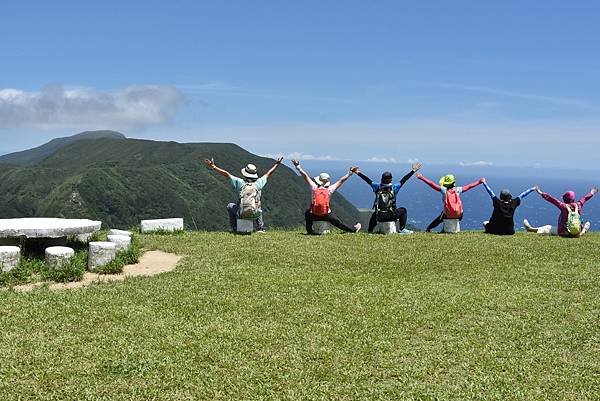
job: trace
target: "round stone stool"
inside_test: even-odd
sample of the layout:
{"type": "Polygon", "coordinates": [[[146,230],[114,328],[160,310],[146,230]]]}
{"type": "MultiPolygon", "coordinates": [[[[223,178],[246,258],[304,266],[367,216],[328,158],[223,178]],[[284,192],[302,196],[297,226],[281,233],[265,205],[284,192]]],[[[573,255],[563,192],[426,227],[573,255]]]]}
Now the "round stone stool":
{"type": "Polygon", "coordinates": [[[90,242],[89,245],[88,266],[88,270],[93,271],[98,267],[103,266],[111,262],[115,258],[116,254],[116,244],[112,242],[90,242]]]}
{"type": "Polygon", "coordinates": [[[0,246],[0,268],[2,272],[10,272],[14,268],[18,266],[20,261],[20,248],[16,246],[0,246]]]}
{"type": "Polygon", "coordinates": [[[46,248],[45,253],[45,258],[47,266],[51,269],[58,267],[66,263],[73,257],[75,253],[73,249],[69,247],[57,246],[46,248]]]}
{"type": "Polygon", "coordinates": [[[119,235],[131,237],[132,236],[132,232],[128,231],[115,229],[111,229],[109,232],[109,235],[119,235]]]}
{"type": "Polygon", "coordinates": [[[108,235],[107,237],[108,241],[116,244],[116,248],[117,252],[122,250],[126,250],[130,247],[131,243],[131,238],[130,236],[122,235],[108,235]]]}

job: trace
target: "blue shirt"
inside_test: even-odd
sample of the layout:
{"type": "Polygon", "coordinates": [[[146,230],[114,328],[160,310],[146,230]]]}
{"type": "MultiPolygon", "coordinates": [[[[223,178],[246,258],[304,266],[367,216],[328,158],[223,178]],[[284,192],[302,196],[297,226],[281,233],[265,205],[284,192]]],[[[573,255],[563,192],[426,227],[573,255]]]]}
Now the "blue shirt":
{"type": "MultiPolygon", "coordinates": [[[[231,182],[235,191],[239,194],[241,191],[243,187],[247,182],[240,178],[232,175],[231,178],[231,182]]],[[[267,176],[262,176],[254,182],[256,185],[259,192],[260,193],[266,184],[267,182],[267,176]]]]}
{"type": "Polygon", "coordinates": [[[383,185],[378,182],[372,182],[371,185],[372,188],[375,193],[382,187],[387,187],[391,186],[393,189],[394,194],[396,197],[398,193],[402,186],[402,184],[398,183],[383,185]]]}

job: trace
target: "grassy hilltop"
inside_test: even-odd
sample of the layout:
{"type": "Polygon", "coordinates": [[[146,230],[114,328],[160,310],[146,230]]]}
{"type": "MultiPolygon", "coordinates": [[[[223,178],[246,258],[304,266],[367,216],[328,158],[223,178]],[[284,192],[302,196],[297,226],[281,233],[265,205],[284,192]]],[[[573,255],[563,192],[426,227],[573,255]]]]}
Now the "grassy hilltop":
{"type": "Polygon", "coordinates": [[[82,290],[55,292],[40,289],[28,294],[0,291],[0,356],[0,399],[64,399],[257,400],[262,399],[331,400],[595,400],[600,392],[599,261],[600,234],[590,234],[578,241],[521,234],[511,237],[494,237],[472,232],[455,235],[369,236],[365,234],[310,237],[298,232],[272,231],[264,235],[238,236],[222,233],[189,233],[172,236],[141,236],[144,247],[187,255],[175,271],[156,277],[93,286],[82,290]]]}

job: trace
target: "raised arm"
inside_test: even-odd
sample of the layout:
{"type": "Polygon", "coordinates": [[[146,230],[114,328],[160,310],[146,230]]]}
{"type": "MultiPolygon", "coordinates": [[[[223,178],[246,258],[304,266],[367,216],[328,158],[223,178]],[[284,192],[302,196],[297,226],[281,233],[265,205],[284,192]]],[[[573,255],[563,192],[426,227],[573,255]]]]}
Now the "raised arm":
{"type": "Polygon", "coordinates": [[[491,198],[494,198],[496,196],[495,194],[489,185],[488,185],[486,180],[484,179],[483,178],[483,183],[484,187],[488,193],[491,198]]]}
{"type": "Polygon", "coordinates": [[[422,166],[422,164],[420,163],[414,163],[411,168],[411,169],[400,181],[400,185],[403,186],[422,166]]]}
{"type": "Polygon", "coordinates": [[[439,192],[441,192],[441,189],[440,185],[439,185],[423,176],[422,174],[418,173],[417,174],[417,178],[424,182],[428,185],[433,189],[439,192]]]}
{"type": "Polygon", "coordinates": [[[532,192],[535,191],[535,187],[533,187],[526,190],[519,195],[518,198],[522,199],[524,198],[532,192]]]}
{"type": "Polygon", "coordinates": [[[479,180],[466,185],[462,186],[462,191],[463,193],[468,191],[473,188],[483,183],[484,181],[484,179],[483,178],[479,179],[479,180]]]}
{"type": "Polygon", "coordinates": [[[330,187],[331,192],[335,192],[340,187],[344,184],[353,173],[352,169],[351,171],[350,169],[347,174],[343,176],[335,183],[330,187]]]}
{"type": "Polygon", "coordinates": [[[584,196],[579,202],[581,205],[582,206],[589,200],[598,192],[598,188],[595,187],[591,189],[589,193],[584,196]]]}
{"type": "Polygon", "coordinates": [[[304,179],[307,184],[312,187],[314,185],[315,185],[311,178],[302,168],[299,161],[297,160],[292,160],[292,162],[299,173],[304,179]]]}
{"type": "Polygon", "coordinates": [[[351,171],[356,174],[368,184],[371,186],[373,182],[372,180],[361,172],[359,167],[357,166],[353,166],[355,167],[351,167],[350,171],[351,171]]]}
{"type": "Polygon", "coordinates": [[[542,196],[542,198],[551,203],[557,207],[560,208],[562,202],[550,195],[546,193],[545,193],[536,185],[534,188],[535,191],[542,196]]]}
{"type": "Polygon", "coordinates": [[[207,166],[226,178],[231,178],[232,175],[227,171],[221,168],[220,168],[215,164],[213,159],[209,159],[205,159],[204,162],[207,166]]]}
{"type": "Polygon", "coordinates": [[[283,157],[279,157],[276,161],[274,165],[269,169],[265,175],[268,179],[272,175],[282,162],[283,161],[283,157]]]}

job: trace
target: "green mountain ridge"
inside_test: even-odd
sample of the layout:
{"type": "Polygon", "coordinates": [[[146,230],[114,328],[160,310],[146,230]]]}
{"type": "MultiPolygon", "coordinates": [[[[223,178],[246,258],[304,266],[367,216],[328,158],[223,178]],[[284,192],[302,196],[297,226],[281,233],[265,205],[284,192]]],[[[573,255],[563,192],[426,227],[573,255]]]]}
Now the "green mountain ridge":
{"type": "Polygon", "coordinates": [[[49,156],[63,147],[83,139],[101,139],[105,138],[120,139],[126,139],[125,135],[116,131],[104,130],[87,131],[68,137],[56,138],[43,145],[30,149],[0,156],[0,164],[12,164],[25,166],[28,165],[34,165],[42,161],[49,156]]]}
{"type": "MultiPolygon", "coordinates": [[[[98,219],[108,227],[126,228],[136,225],[143,219],[174,217],[183,217],[188,229],[213,231],[229,229],[225,205],[238,199],[227,179],[209,170],[201,161],[212,156],[220,166],[237,175],[246,163],[253,162],[262,173],[272,166],[274,160],[253,155],[235,144],[215,143],[199,143],[189,144],[132,139],[120,137],[97,139],[84,138],[66,143],[42,159],[30,165],[0,165],[0,216],[4,218],[45,216],[98,219]]],[[[311,200],[304,181],[283,164],[269,181],[263,193],[263,206],[267,227],[297,227],[303,224],[304,211],[311,200]]],[[[358,210],[337,193],[332,199],[332,207],[342,219],[353,223],[359,220],[358,210]]]]}

